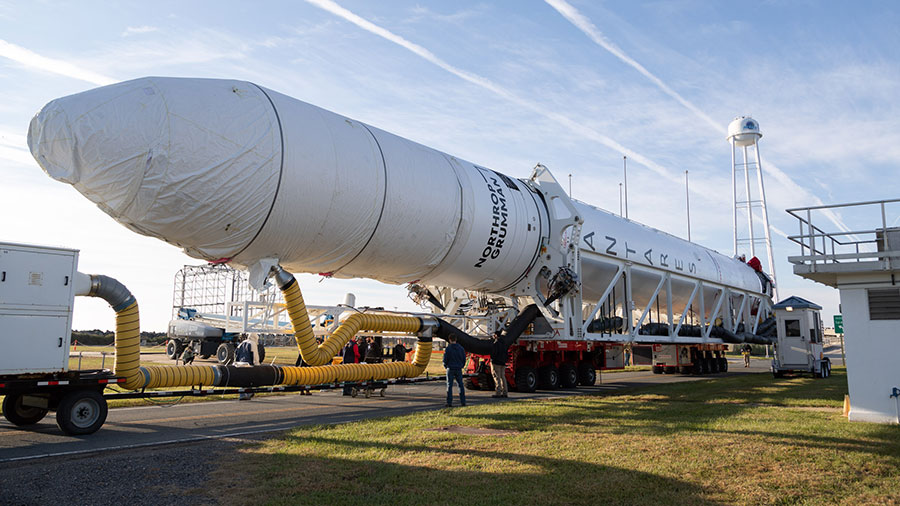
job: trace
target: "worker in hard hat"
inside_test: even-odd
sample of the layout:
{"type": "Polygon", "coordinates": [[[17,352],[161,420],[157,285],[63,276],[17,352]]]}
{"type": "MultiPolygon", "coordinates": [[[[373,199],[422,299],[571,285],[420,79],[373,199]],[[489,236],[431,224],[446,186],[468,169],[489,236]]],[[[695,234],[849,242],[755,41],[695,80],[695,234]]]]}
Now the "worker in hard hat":
{"type": "Polygon", "coordinates": [[[741,349],[744,361],[745,368],[750,368],[750,357],[752,348],[749,344],[745,344],[741,349]]]}
{"type": "Polygon", "coordinates": [[[498,331],[494,332],[491,353],[491,366],[493,378],[496,386],[495,394],[491,397],[498,398],[504,398],[508,396],[508,385],[506,377],[506,365],[508,352],[508,348],[502,337],[502,331],[498,331]]]}

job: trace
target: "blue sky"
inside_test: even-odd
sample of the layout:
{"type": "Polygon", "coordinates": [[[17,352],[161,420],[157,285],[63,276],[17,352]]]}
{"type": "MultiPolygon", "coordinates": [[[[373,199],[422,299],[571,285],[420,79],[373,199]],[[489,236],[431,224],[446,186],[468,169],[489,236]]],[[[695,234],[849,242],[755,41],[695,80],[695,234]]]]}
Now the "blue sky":
{"type": "MultiPolygon", "coordinates": [[[[783,211],[787,207],[900,197],[900,141],[900,29],[899,10],[894,2],[604,2],[570,1],[440,2],[318,0],[307,2],[0,2],[0,240],[61,245],[81,249],[80,271],[109,274],[125,282],[140,299],[145,329],[162,331],[170,315],[172,280],[180,265],[196,262],[169,245],[125,230],[70,187],[49,179],[31,158],[24,141],[29,120],[48,100],[112,82],[150,75],[246,79],[516,177],[527,177],[535,163],[545,163],[561,181],[572,173],[574,198],[618,212],[623,153],[629,155],[629,217],[682,237],[686,236],[683,172],[690,170],[692,240],[730,255],[732,248],[730,151],[724,128],[736,115],[750,114],[759,121],[770,219],[776,230],[796,234],[797,222],[783,211]]],[[[351,290],[360,304],[413,309],[402,288],[362,280],[344,281],[305,276],[302,283],[311,303],[337,303],[351,290]]],[[[775,233],[776,268],[782,296],[796,294],[825,305],[827,322],[837,309],[837,291],[794,277],[786,258],[800,249],[775,233]]],[[[74,329],[112,327],[112,313],[101,301],[78,299],[74,329]]],[[[900,217],[897,207],[889,210],[889,221],[900,217]]],[[[849,225],[855,216],[838,216],[849,225]]]]}

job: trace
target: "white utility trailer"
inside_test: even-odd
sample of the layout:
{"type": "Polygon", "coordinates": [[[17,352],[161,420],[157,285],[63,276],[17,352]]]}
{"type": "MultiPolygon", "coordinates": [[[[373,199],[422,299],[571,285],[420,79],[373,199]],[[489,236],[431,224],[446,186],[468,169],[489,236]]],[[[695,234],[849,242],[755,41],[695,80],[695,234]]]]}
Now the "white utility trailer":
{"type": "Polygon", "coordinates": [[[824,378],[830,376],[830,360],[825,356],[823,347],[824,329],[820,314],[822,307],[800,297],[792,296],[773,306],[776,318],[777,338],[772,366],[772,371],[775,377],[779,377],[788,372],[808,372],[817,377],[824,378]]]}

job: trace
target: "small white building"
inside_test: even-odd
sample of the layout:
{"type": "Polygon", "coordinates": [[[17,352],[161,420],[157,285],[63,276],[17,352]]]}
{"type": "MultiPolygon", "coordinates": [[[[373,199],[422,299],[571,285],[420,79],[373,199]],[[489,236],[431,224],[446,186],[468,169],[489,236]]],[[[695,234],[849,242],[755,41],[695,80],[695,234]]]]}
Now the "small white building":
{"type": "Polygon", "coordinates": [[[900,399],[896,394],[900,386],[900,228],[890,226],[900,221],[900,199],[889,200],[793,209],[787,211],[799,220],[801,233],[788,238],[801,245],[801,255],[789,257],[795,274],[839,289],[844,330],[846,359],[851,410],[849,420],[885,423],[900,423],[900,399]],[[833,222],[842,220],[850,230],[826,231],[838,228],[833,222]],[[841,220],[831,219],[840,215],[841,220]]]}

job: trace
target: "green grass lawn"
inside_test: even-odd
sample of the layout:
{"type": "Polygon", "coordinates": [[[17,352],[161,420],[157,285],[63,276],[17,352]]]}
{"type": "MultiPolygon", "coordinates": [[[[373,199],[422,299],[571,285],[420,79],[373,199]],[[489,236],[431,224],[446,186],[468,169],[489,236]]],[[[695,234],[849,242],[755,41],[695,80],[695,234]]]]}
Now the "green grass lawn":
{"type": "Polygon", "coordinates": [[[288,504],[639,504],[900,504],[900,428],[892,426],[847,422],[841,415],[841,403],[847,390],[845,370],[836,368],[830,379],[795,378],[775,379],[764,373],[697,382],[643,387],[606,395],[500,403],[329,426],[304,427],[264,442],[246,446],[214,473],[224,502],[288,504]],[[501,430],[497,434],[465,434],[454,428],[501,430]]]}

